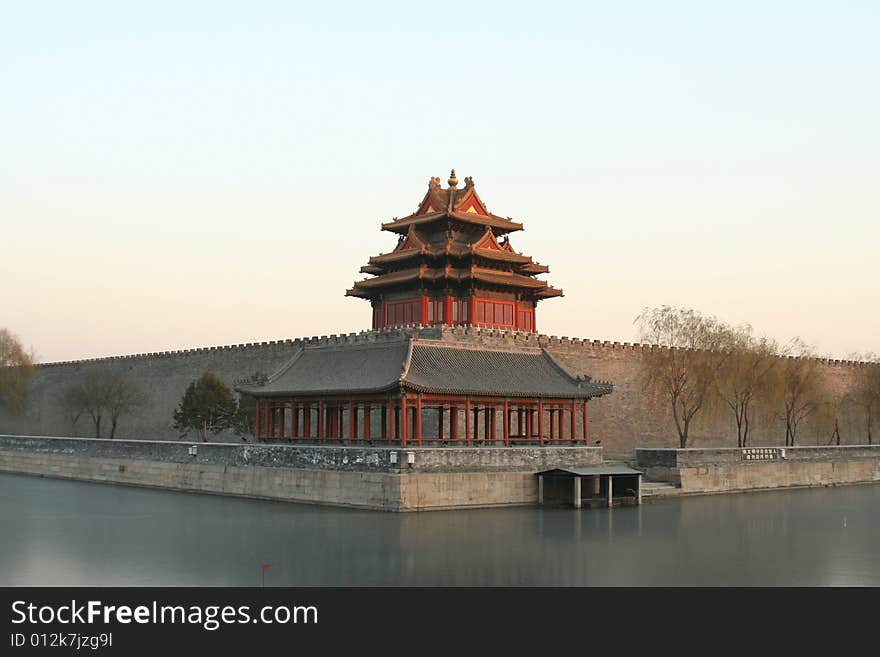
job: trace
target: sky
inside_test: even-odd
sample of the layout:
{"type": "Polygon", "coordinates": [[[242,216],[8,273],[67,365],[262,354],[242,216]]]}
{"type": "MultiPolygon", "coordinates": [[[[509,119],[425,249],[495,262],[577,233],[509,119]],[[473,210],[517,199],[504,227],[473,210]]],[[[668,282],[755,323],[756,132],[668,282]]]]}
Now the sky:
{"type": "Polygon", "coordinates": [[[396,236],[379,230],[380,222],[413,213],[432,176],[471,176],[490,211],[525,223],[525,231],[511,236],[514,247],[551,267],[546,279],[566,295],[538,304],[538,331],[552,335],[624,341],[638,338],[634,319],[644,307],[668,304],[692,308],[783,341],[798,335],[822,354],[838,357],[880,350],[880,83],[880,4],[873,2],[468,2],[429,3],[160,2],[33,2],[6,3],[0,13],[0,323],[19,335],[41,362],[351,332],[370,328],[369,303],[344,296],[369,256],[392,250],[396,236]]]}

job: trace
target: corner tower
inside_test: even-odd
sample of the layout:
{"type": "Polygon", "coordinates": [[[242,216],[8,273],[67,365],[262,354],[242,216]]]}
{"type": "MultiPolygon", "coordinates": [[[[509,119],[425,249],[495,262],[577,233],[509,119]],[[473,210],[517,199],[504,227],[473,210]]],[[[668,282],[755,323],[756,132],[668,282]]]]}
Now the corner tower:
{"type": "Polygon", "coordinates": [[[522,224],[490,213],[476,192],[472,177],[464,178],[464,188],[460,189],[453,169],[446,189],[442,188],[440,178],[431,177],[427,193],[414,214],[383,224],[381,229],[398,234],[398,243],[392,252],[372,257],[359,271],[373,276],[357,282],[345,294],[370,300],[373,310],[372,329],[415,324],[471,325],[497,327],[532,332],[536,330],[535,310],[538,301],[563,295],[562,291],[537,278],[538,274],[549,272],[549,268],[514,250],[507,234],[524,229],[522,224]]]}

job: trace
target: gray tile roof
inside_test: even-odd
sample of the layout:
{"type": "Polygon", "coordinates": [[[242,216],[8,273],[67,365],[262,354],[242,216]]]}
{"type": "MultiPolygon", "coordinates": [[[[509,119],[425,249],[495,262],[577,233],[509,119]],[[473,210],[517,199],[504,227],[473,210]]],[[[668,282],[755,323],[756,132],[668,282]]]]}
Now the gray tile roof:
{"type": "Polygon", "coordinates": [[[388,343],[323,347],[305,347],[300,351],[262,386],[252,386],[242,385],[237,388],[263,396],[297,394],[303,395],[368,393],[385,391],[398,386],[409,351],[409,340],[401,340],[388,343]]]}
{"type": "Polygon", "coordinates": [[[238,388],[260,396],[382,393],[402,386],[415,391],[440,394],[559,398],[588,398],[611,393],[611,385],[572,377],[542,349],[499,350],[483,349],[462,345],[452,345],[431,340],[406,339],[387,343],[304,348],[262,386],[243,385],[238,388]]]}
{"type": "Polygon", "coordinates": [[[584,398],[605,394],[605,389],[591,382],[575,380],[560,368],[546,353],[539,349],[515,351],[507,351],[449,347],[440,343],[432,344],[426,341],[416,341],[405,381],[408,386],[418,391],[466,394],[484,394],[496,396],[584,398]]]}

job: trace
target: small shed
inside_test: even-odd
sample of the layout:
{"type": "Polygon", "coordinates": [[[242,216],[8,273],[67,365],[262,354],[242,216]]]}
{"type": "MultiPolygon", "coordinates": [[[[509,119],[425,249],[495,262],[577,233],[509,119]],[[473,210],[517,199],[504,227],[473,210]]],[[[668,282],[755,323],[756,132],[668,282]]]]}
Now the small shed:
{"type": "Polygon", "coordinates": [[[548,502],[562,502],[573,499],[574,508],[582,508],[584,501],[593,502],[604,501],[609,508],[614,505],[616,496],[618,504],[641,504],[641,484],[642,472],[622,465],[604,465],[586,467],[558,468],[536,473],[538,480],[538,504],[542,505],[548,502]]]}

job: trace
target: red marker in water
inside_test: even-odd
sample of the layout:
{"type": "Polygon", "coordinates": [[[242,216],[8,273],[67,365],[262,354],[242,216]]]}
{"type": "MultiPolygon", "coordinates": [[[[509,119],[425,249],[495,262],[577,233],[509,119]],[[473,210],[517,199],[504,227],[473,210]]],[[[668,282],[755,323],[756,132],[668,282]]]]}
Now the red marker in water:
{"type": "Polygon", "coordinates": [[[262,587],[265,587],[265,575],[266,571],[270,568],[271,564],[264,564],[261,566],[262,576],[262,587]]]}

